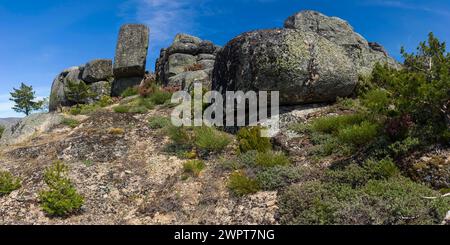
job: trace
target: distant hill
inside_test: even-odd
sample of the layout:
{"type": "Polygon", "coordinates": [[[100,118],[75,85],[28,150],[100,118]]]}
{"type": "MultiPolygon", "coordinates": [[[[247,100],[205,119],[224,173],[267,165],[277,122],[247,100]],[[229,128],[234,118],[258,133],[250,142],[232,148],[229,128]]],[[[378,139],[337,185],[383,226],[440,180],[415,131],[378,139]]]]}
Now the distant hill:
{"type": "Polygon", "coordinates": [[[19,121],[21,119],[19,118],[0,118],[0,125],[5,126],[5,127],[15,123],[19,121]]]}

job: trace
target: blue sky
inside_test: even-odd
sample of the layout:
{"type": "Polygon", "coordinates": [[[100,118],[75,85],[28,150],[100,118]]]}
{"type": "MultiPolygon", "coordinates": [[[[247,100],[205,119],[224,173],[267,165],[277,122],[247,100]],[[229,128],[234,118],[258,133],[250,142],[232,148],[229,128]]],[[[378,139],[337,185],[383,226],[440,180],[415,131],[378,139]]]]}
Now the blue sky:
{"type": "Polygon", "coordinates": [[[145,23],[151,28],[148,69],[153,70],[155,60],[159,53],[160,48],[168,46],[176,33],[182,32],[192,34],[222,45],[240,33],[251,30],[281,27],[287,17],[300,10],[309,9],[320,11],[331,16],[337,16],[349,21],[355,29],[370,41],[376,41],[384,45],[391,55],[399,59],[400,46],[404,46],[411,51],[432,31],[443,41],[450,41],[450,1],[442,0],[338,0],[221,0],[105,0],[0,0],[0,118],[4,117],[19,116],[10,109],[9,92],[23,82],[33,86],[39,97],[48,97],[52,81],[59,72],[67,67],[83,64],[92,59],[99,58],[113,58],[119,27],[125,23],[145,23]]]}

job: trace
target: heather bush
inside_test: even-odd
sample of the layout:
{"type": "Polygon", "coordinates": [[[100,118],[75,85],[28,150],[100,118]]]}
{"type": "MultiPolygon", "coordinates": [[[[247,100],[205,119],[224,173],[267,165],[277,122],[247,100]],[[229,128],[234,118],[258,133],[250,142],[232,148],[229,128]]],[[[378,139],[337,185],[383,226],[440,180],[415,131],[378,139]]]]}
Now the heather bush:
{"type": "Polygon", "coordinates": [[[247,127],[239,130],[237,134],[237,139],[239,143],[239,149],[241,153],[244,153],[248,151],[255,150],[260,152],[264,152],[270,150],[272,147],[271,143],[269,138],[261,137],[261,127],[247,127]]]}
{"type": "Polygon", "coordinates": [[[10,172],[4,171],[0,171],[0,197],[4,195],[7,195],[21,187],[21,180],[18,178],[13,176],[10,172]]]}

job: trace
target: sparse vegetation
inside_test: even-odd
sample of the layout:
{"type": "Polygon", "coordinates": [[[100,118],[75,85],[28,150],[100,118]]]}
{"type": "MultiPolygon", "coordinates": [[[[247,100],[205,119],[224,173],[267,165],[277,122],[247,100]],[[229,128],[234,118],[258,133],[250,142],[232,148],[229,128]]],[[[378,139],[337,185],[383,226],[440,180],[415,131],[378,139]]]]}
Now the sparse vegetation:
{"type": "Polygon", "coordinates": [[[196,127],[194,130],[195,139],[194,142],[198,149],[209,152],[220,152],[224,150],[224,149],[231,141],[230,137],[226,134],[217,130],[212,127],[203,126],[201,127],[196,127]]]}
{"type": "Polygon", "coordinates": [[[248,151],[255,150],[261,152],[265,152],[271,149],[272,147],[271,143],[269,138],[262,137],[261,134],[261,127],[245,127],[247,128],[242,128],[237,134],[237,139],[239,143],[239,149],[241,153],[244,153],[248,151]]]}
{"type": "Polygon", "coordinates": [[[255,161],[255,165],[259,167],[267,168],[271,168],[277,166],[285,166],[290,164],[290,161],[288,157],[282,152],[266,151],[268,152],[259,152],[256,154],[255,161]]]}
{"type": "Polygon", "coordinates": [[[68,177],[68,166],[61,162],[57,161],[45,171],[44,177],[44,181],[48,187],[48,190],[41,191],[39,194],[39,198],[43,211],[51,216],[65,217],[79,211],[84,203],[84,199],[77,191],[68,177]]]}
{"type": "Polygon", "coordinates": [[[242,171],[234,171],[230,176],[228,184],[228,187],[232,192],[233,193],[238,196],[242,196],[255,193],[259,191],[260,188],[258,183],[256,180],[249,177],[242,171]]]}
{"type": "Polygon", "coordinates": [[[148,110],[150,110],[154,108],[154,103],[150,100],[152,99],[148,98],[138,97],[124,104],[121,104],[113,108],[114,112],[119,113],[131,113],[144,114],[148,112],[148,110]]]}
{"type": "Polygon", "coordinates": [[[158,116],[153,117],[149,118],[149,127],[152,129],[160,129],[168,127],[171,123],[171,122],[170,118],[166,117],[158,116]]]}
{"type": "Polygon", "coordinates": [[[123,135],[125,132],[126,131],[122,128],[110,128],[109,130],[108,128],[108,133],[112,135],[123,135]]]}
{"type": "Polygon", "coordinates": [[[62,124],[67,126],[73,129],[74,128],[76,128],[79,124],[80,126],[80,122],[78,120],[70,118],[64,118],[62,122],[62,124]]]}
{"type": "Polygon", "coordinates": [[[7,195],[21,187],[21,182],[20,178],[14,177],[10,172],[4,171],[0,171],[0,197],[6,195],[7,195]]]}
{"type": "Polygon", "coordinates": [[[94,97],[89,87],[85,82],[81,81],[68,81],[67,88],[64,92],[68,100],[76,104],[78,108],[80,104],[84,104],[85,103],[87,99],[94,97]]]}
{"type": "Polygon", "coordinates": [[[163,90],[157,89],[154,93],[150,95],[150,99],[154,104],[158,105],[162,105],[171,100],[172,96],[172,93],[163,90]]]}
{"type": "Polygon", "coordinates": [[[199,160],[191,160],[183,164],[184,177],[186,178],[190,176],[194,177],[198,177],[205,167],[205,163],[203,161],[199,160]]]}
{"type": "Polygon", "coordinates": [[[121,93],[121,97],[124,98],[134,96],[139,94],[139,91],[138,86],[133,86],[135,87],[130,87],[125,90],[121,93]]]}

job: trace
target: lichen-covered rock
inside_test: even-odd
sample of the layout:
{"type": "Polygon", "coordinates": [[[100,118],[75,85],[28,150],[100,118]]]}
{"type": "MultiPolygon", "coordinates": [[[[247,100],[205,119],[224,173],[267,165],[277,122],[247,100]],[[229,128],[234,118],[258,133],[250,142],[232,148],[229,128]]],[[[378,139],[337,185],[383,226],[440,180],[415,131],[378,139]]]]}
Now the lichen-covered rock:
{"type": "Polygon", "coordinates": [[[111,83],[108,81],[100,81],[90,85],[91,92],[94,94],[94,100],[99,100],[104,96],[110,96],[111,92],[111,83]]]}
{"type": "Polygon", "coordinates": [[[107,80],[113,76],[112,64],[112,60],[106,59],[99,59],[88,62],[85,67],[82,78],[86,83],[93,83],[101,81],[107,80]]]}
{"type": "Polygon", "coordinates": [[[115,78],[134,77],[143,77],[145,73],[146,61],[148,49],[149,41],[149,29],[147,26],[138,24],[129,24],[121,27],[117,44],[114,65],[114,74],[115,78]]]}
{"type": "Polygon", "coordinates": [[[65,92],[67,86],[70,80],[75,83],[79,83],[82,79],[82,74],[85,67],[79,67],[75,66],[67,69],[60,73],[54,80],[52,85],[49,103],[49,111],[55,111],[60,106],[70,106],[74,104],[66,98],[65,92]]]}
{"type": "Polygon", "coordinates": [[[354,31],[353,27],[346,21],[336,17],[329,17],[314,11],[302,11],[288,18],[285,22],[284,27],[289,29],[293,29],[305,32],[313,32],[344,48],[348,55],[354,62],[360,74],[366,74],[370,73],[377,62],[386,63],[394,67],[398,67],[399,65],[394,59],[389,56],[381,45],[374,43],[370,43],[363,37],[354,31]]]}
{"type": "Polygon", "coordinates": [[[62,120],[62,116],[57,114],[51,113],[36,113],[38,114],[33,114],[24,118],[18,122],[6,128],[0,140],[0,145],[13,145],[18,144],[27,140],[31,138],[35,135],[46,132],[56,125],[60,124],[62,120]]]}
{"type": "Polygon", "coordinates": [[[222,48],[209,41],[201,40],[200,38],[184,34],[177,34],[171,46],[161,50],[159,59],[156,62],[155,72],[157,81],[158,81],[165,86],[183,86],[183,81],[186,84],[190,84],[194,78],[200,76],[201,78],[200,82],[207,84],[210,88],[211,80],[211,76],[208,78],[204,78],[204,74],[211,74],[210,69],[213,68],[217,52],[222,48]]]}
{"type": "Polygon", "coordinates": [[[210,80],[212,70],[210,69],[208,70],[204,70],[185,72],[169,78],[169,81],[168,86],[180,86],[180,84],[183,89],[187,90],[191,87],[194,82],[201,82],[204,88],[209,89],[211,89],[211,85],[210,80]]]}
{"type": "Polygon", "coordinates": [[[280,91],[280,105],[291,105],[304,103],[334,101],[337,97],[344,97],[349,95],[353,92],[358,80],[357,71],[352,61],[341,47],[312,32],[307,32],[291,29],[278,29],[274,30],[264,30],[245,33],[232,40],[218,53],[214,68],[212,89],[220,91],[280,91]]]}

